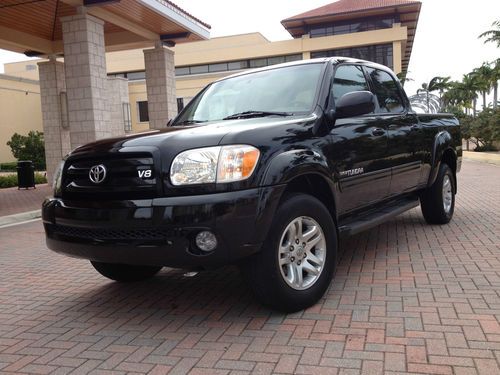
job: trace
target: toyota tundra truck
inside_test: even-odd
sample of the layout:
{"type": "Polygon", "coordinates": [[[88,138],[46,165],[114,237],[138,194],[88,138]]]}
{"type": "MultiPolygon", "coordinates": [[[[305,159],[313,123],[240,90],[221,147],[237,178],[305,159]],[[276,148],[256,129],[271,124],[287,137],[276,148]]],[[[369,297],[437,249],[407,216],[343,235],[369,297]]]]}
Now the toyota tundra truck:
{"type": "Polygon", "coordinates": [[[238,265],[250,288],[261,302],[275,309],[289,312],[304,309],[319,300],[331,283],[340,254],[338,242],[341,237],[355,235],[419,205],[427,224],[447,224],[453,216],[462,154],[460,129],[457,119],[448,114],[415,114],[395,74],[385,66],[355,59],[335,57],[307,60],[242,72],[209,84],[162,130],[97,141],[77,148],[62,161],[55,175],[53,196],[43,203],[43,219],[47,246],[55,252],[89,260],[98,272],[108,278],[121,282],[142,280],[154,276],[163,266],[199,270],[230,264],[238,265]]]}

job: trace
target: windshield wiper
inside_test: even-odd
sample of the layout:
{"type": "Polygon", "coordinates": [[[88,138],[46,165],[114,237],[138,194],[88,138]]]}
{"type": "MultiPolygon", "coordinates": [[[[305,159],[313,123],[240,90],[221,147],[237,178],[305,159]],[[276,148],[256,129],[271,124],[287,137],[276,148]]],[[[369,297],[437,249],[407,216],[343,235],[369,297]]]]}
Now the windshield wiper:
{"type": "Polygon", "coordinates": [[[186,120],[179,123],[175,124],[175,126],[180,125],[186,125],[202,123],[207,122],[206,120],[186,120]]]}
{"type": "Polygon", "coordinates": [[[248,110],[250,111],[246,111],[230,115],[222,119],[224,120],[239,119],[255,117],[276,116],[292,116],[293,114],[294,113],[284,112],[262,111],[248,110]]]}

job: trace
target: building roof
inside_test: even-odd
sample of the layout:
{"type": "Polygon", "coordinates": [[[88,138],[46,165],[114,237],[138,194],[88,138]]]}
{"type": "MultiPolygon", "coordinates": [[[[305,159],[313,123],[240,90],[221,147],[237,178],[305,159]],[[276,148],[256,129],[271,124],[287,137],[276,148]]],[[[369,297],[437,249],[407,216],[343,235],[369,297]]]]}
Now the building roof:
{"type": "Polygon", "coordinates": [[[149,47],[159,40],[171,40],[177,43],[207,39],[210,34],[210,25],[206,24],[179,7],[170,0],[42,0],[0,0],[0,48],[23,53],[29,53],[38,55],[61,54],[63,47],[61,18],[83,12],[98,18],[104,21],[105,44],[107,51],[149,47]]]}
{"type": "Polygon", "coordinates": [[[329,4],[291,17],[282,21],[282,23],[295,20],[302,20],[306,18],[311,18],[327,16],[333,14],[338,15],[348,13],[352,13],[369,10],[398,6],[402,6],[414,4],[420,4],[420,1],[408,0],[340,0],[329,4]]]}
{"type": "Polygon", "coordinates": [[[365,17],[384,15],[398,15],[402,26],[407,28],[407,40],[403,42],[404,52],[402,58],[402,70],[407,71],[410,58],[421,6],[421,2],[416,0],[339,0],[332,3],[288,18],[281,21],[282,24],[292,36],[296,38],[308,33],[309,27],[313,25],[336,22],[365,17]]]}

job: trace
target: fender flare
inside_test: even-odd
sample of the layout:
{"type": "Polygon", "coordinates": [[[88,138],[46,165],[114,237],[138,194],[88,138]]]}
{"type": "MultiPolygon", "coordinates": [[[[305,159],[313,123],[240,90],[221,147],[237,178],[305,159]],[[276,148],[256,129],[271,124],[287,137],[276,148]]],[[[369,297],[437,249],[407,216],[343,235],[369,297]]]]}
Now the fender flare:
{"type": "Polygon", "coordinates": [[[447,150],[451,150],[456,158],[457,158],[456,152],[452,145],[453,141],[451,134],[447,131],[444,130],[437,133],[434,139],[432,154],[431,169],[428,182],[426,187],[430,187],[436,180],[441,163],[442,158],[444,154],[447,150]]]}
{"type": "Polygon", "coordinates": [[[332,179],[332,175],[329,168],[328,163],[325,157],[316,151],[308,149],[296,149],[283,152],[274,157],[270,162],[263,175],[261,186],[266,186],[280,184],[285,184],[297,177],[304,174],[318,174],[327,179],[332,179]]]}

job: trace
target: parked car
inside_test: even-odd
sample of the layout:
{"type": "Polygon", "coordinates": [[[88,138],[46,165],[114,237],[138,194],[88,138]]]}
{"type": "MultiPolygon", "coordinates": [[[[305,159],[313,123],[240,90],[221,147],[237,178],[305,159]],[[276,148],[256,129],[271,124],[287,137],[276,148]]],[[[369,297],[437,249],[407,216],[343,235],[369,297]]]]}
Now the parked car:
{"type": "Polygon", "coordinates": [[[238,265],[252,290],[261,302],[281,311],[296,311],[310,306],[320,299],[330,284],[339,258],[338,238],[355,234],[377,225],[420,204],[425,220],[431,224],[447,224],[453,216],[462,153],[459,122],[450,114],[418,115],[412,111],[406,94],[392,71],[386,67],[366,61],[339,57],[308,60],[247,71],[217,81],[204,88],[164,130],[99,141],[77,148],[60,165],[54,183],[54,196],[43,203],[43,219],[48,247],[56,252],[90,260],[97,271],[108,278],[119,281],[137,281],[153,276],[164,266],[194,269],[203,269],[229,264],[238,265]]]}

